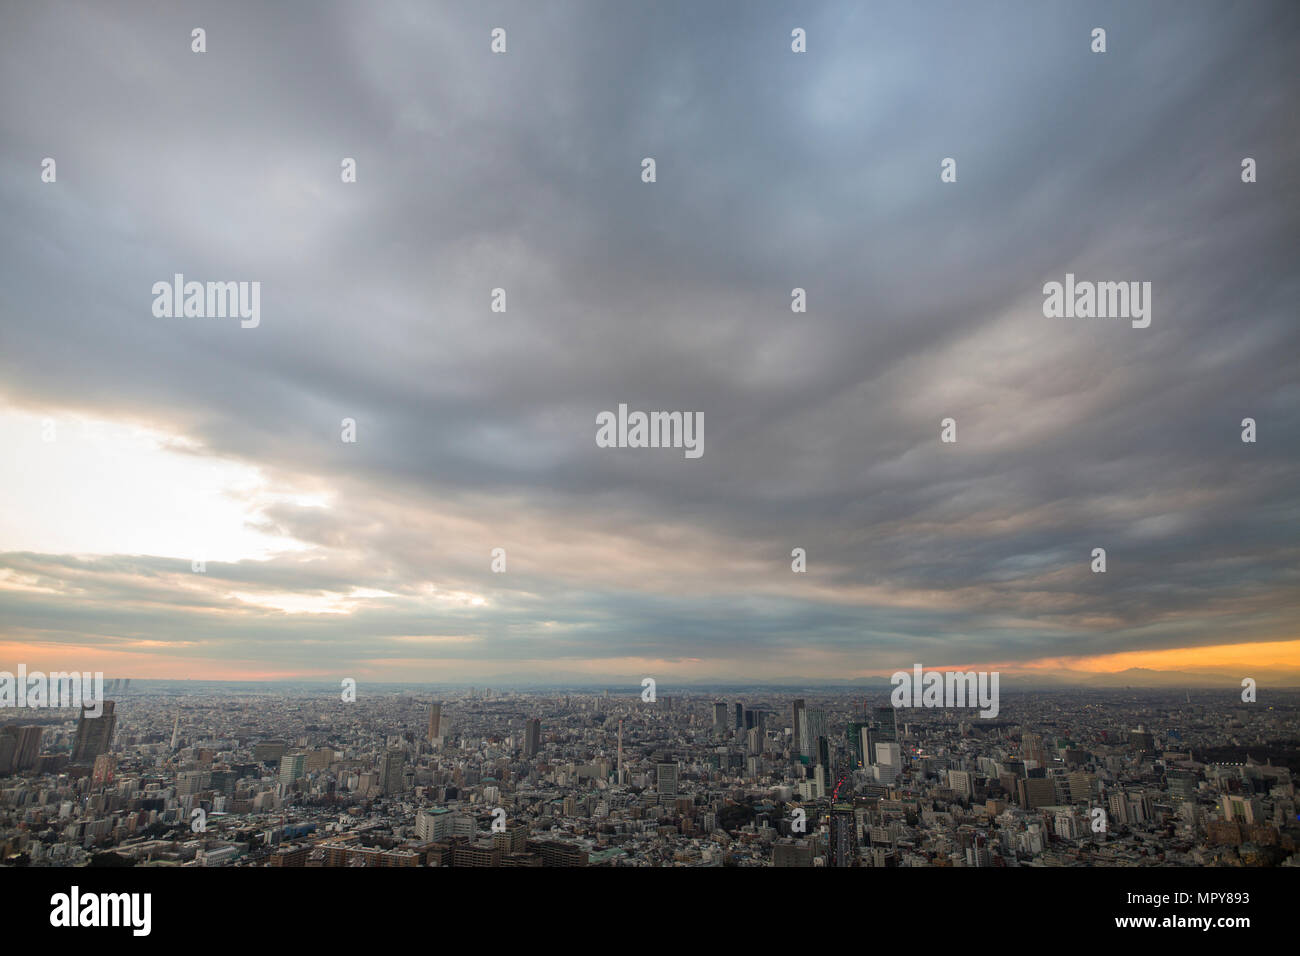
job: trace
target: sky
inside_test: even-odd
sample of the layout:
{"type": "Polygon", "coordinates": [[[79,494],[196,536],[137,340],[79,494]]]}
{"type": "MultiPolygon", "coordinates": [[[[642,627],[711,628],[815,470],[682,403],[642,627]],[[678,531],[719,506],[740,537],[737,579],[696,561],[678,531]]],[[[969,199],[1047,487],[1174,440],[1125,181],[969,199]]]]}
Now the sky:
{"type": "Polygon", "coordinates": [[[859,678],[924,664],[1077,679],[1133,667],[1300,684],[1300,339],[1298,79],[1300,8],[1293,3],[385,3],[12,3],[0,11],[0,439],[0,665],[105,671],[105,677],[619,683],[859,678]],[[1151,282],[1151,322],[1044,316],[1045,283],[1087,280],[1151,282]],[[702,414],[703,450],[598,447],[596,416],[619,407],[702,414]],[[186,280],[260,282],[260,319],[155,316],[153,283],[186,280]],[[807,312],[792,312],[792,289],[806,290],[807,312]]]}

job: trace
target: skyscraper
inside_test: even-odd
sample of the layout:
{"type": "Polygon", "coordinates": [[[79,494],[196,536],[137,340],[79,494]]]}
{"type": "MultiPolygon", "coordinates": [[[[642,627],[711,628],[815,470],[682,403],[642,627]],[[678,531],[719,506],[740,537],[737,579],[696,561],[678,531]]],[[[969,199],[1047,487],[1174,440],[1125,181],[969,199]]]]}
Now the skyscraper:
{"type": "Polygon", "coordinates": [[[793,749],[796,754],[805,753],[805,738],[804,723],[805,703],[804,699],[795,699],[792,704],[793,722],[793,749]]]}
{"type": "Polygon", "coordinates": [[[678,792],[677,763],[656,763],[656,789],[661,797],[675,797],[678,792]]]}
{"type": "Polygon", "coordinates": [[[441,702],[433,702],[430,707],[428,726],[427,738],[430,742],[434,742],[441,737],[441,702]]]}
{"type": "Polygon", "coordinates": [[[719,701],[714,703],[713,722],[714,731],[726,729],[728,721],[727,707],[725,702],[719,701]]]}
{"type": "Polygon", "coordinates": [[[850,721],[847,727],[846,734],[846,742],[847,748],[852,758],[854,767],[863,767],[869,762],[866,758],[868,742],[863,732],[869,727],[866,722],[850,721]]]}
{"type": "Polygon", "coordinates": [[[872,725],[865,730],[864,753],[865,759],[868,764],[876,764],[877,745],[881,743],[893,743],[897,742],[896,712],[892,706],[874,708],[872,725]]]}
{"type": "Polygon", "coordinates": [[[891,706],[874,708],[876,731],[874,742],[898,742],[895,708],[891,706]]]}
{"type": "Polygon", "coordinates": [[[531,718],[527,720],[526,728],[524,752],[526,757],[533,757],[540,751],[540,719],[535,718],[531,718]]]}
{"type": "Polygon", "coordinates": [[[405,760],[405,754],[401,749],[391,748],[386,751],[381,764],[379,784],[380,790],[386,795],[403,792],[404,787],[403,771],[405,760]]]}
{"type": "Polygon", "coordinates": [[[18,772],[33,768],[38,760],[43,730],[40,726],[21,726],[9,725],[0,730],[0,773],[18,772]]]}
{"type": "Polygon", "coordinates": [[[101,717],[87,717],[87,707],[83,705],[77,729],[72,758],[73,763],[91,763],[98,756],[109,751],[115,726],[116,716],[114,712],[115,701],[103,701],[101,717]]]}
{"type": "Polygon", "coordinates": [[[288,785],[305,775],[305,769],[306,755],[302,753],[285,754],[280,760],[279,775],[279,782],[288,785]]]}
{"type": "Polygon", "coordinates": [[[1021,750],[1023,759],[1031,761],[1038,767],[1045,767],[1047,762],[1042,736],[1034,733],[1024,732],[1021,737],[1021,750]]]}
{"type": "Polygon", "coordinates": [[[825,711],[819,710],[804,710],[801,724],[802,738],[800,742],[800,753],[802,761],[806,764],[818,762],[817,738],[827,736],[827,720],[825,711]]]}

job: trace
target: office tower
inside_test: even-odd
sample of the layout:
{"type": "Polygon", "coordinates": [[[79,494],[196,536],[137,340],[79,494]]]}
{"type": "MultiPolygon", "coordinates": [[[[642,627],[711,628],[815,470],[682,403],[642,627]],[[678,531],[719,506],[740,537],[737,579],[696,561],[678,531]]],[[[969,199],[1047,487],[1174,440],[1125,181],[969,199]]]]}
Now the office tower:
{"type": "Polygon", "coordinates": [[[1145,753],[1149,754],[1154,753],[1154,736],[1145,729],[1144,725],[1140,724],[1137,729],[1129,733],[1129,744],[1130,748],[1140,753],[1145,753]]]}
{"type": "Polygon", "coordinates": [[[403,771],[405,760],[405,753],[397,748],[389,748],[382,759],[378,784],[382,794],[389,795],[399,793],[404,789],[403,771]]]}
{"type": "Polygon", "coordinates": [[[875,730],[873,736],[873,742],[877,743],[888,742],[898,742],[897,725],[897,715],[895,709],[891,706],[884,706],[874,708],[875,730]]]}
{"type": "Polygon", "coordinates": [[[279,769],[279,783],[289,785],[305,775],[306,754],[301,753],[287,754],[281,758],[279,769]]]}
{"type": "Polygon", "coordinates": [[[218,794],[233,797],[239,774],[231,770],[214,770],[210,776],[210,787],[218,794]]]}
{"type": "Polygon", "coordinates": [[[103,701],[101,717],[87,717],[87,708],[84,704],[78,725],[72,757],[73,763],[90,763],[98,756],[110,750],[116,719],[114,701],[103,701]]]}
{"type": "Polygon", "coordinates": [[[524,753],[525,757],[534,757],[540,750],[540,719],[534,718],[529,718],[526,723],[524,753]]]}
{"type": "Polygon", "coordinates": [[[622,785],[624,781],[623,774],[623,721],[619,719],[618,726],[617,772],[616,781],[617,785],[622,785]]]}
{"type": "Polygon", "coordinates": [[[967,771],[948,770],[948,787],[968,800],[974,794],[973,775],[967,771]]]}
{"type": "Polygon", "coordinates": [[[1182,770],[1171,770],[1166,773],[1166,780],[1171,797],[1179,801],[1195,801],[1198,783],[1196,773],[1182,770]]]}
{"type": "Polygon", "coordinates": [[[1131,824],[1127,795],[1121,790],[1111,791],[1108,800],[1108,811],[1109,817],[1108,826],[1112,827],[1131,824]]]}
{"type": "Polygon", "coordinates": [[[306,753],[305,773],[317,771],[326,770],[335,759],[334,751],[330,748],[318,748],[306,753]]]}
{"type": "Polygon", "coordinates": [[[1070,803],[1090,803],[1096,779],[1094,774],[1081,771],[1077,771],[1069,775],[1070,803]]]}
{"type": "Polygon", "coordinates": [[[1022,733],[1021,742],[1022,757],[1027,762],[1032,761],[1039,769],[1047,766],[1046,753],[1042,737],[1036,733],[1022,733]]]}
{"type": "Polygon", "coordinates": [[[15,773],[35,767],[39,757],[43,729],[38,726],[25,726],[9,725],[0,730],[0,773],[15,773]]]}
{"type": "Polygon", "coordinates": [[[431,742],[435,742],[442,736],[441,731],[441,702],[433,702],[430,707],[428,723],[427,739],[431,742]]]}
{"type": "Polygon", "coordinates": [[[741,702],[734,703],[734,729],[741,730],[746,729],[744,717],[745,711],[741,702]]]}
{"type": "Polygon", "coordinates": [[[824,735],[820,735],[816,737],[814,752],[814,758],[818,764],[826,768],[826,772],[830,777],[832,765],[829,739],[824,735]]]}
{"type": "Polygon", "coordinates": [[[170,750],[174,751],[176,750],[179,737],[179,713],[176,714],[170,744],[170,750]]]}
{"type": "Polygon", "coordinates": [[[804,764],[817,762],[817,738],[827,735],[827,722],[825,712],[820,710],[810,710],[804,709],[801,724],[802,738],[799,751],[804,764]]]}
{"type": "Polygon", "coordinates": [[[868,724],[864,722],[849,722],[846,732],[846,740],[847,748],[852,756],[854,766],[859,768],[867,765],[867,748],[868,744],[865,732],[868,728],[868,724]]]}
{"type": "Polygon", "coordinates": [[[677,763],[656,763],[656,790],[661,797],[675,797],[678,792],[678,786],[677,763]]]}
{"type": "Polygon", "coordinates": [[[856,831],[856,819],[852,806],[847,804],[837,804],[831,807],[829,845],[829,866],[834,867],[853,867],[856,863],[857,836],[856,831]]]}
{"type": "Polygon", "coordinates": [[[793,750],[796,755],[805,752],[802,748],[804,741],[804,723],[805,701],[801,699],[795,699],[792,704],[793,722],[793,750]]]}
{"type": "Polygon", "coordinates": [[[715,702],[713,706],[713,727],[715,731],[722,730],[726,728],[728,720],[727,707],[725,702],[715,702]]]}
{"type": "Polygon", "coordinates": [[[1054,785],[1052,780],[1044,777],[1022,779],[1018,781],[1019,801],[1022,808],[1028,810],[1036,809],[1043,806],[1052,806],[1056,798],[1054,785]]]}

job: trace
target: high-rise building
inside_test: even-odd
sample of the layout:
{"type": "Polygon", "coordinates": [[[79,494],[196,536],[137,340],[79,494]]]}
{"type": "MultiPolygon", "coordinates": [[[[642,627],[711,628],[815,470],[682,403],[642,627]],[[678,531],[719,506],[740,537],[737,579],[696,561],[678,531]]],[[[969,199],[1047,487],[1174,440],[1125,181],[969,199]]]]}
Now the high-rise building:
{"type": "Polygon", "coordinates": [[[301,753],[285,754],[280,760],[279,773],[279,782],[288,786],[305,775],[306,754],[301,753]]]}
{"type": "Polygon", "coordinates": [[[741,702],[734,702],[734,729],[740,730],[747,729],[744,721],[745,710],[741,702]]]}
{"type": "Polygon", "coordinates": [[[381,792],[386,795],[400,793],[405,789],[403,772],[405,763],[405,752],[398,748],[389,748],[385,753],[381,764],[378,785],[381,792]]]}
{"type": "Polygon", "coordinates": [[[713,709],[713,726],[715,731],[726,729],[728,721],[727,707],[724,701],[714,702],[713,709]]]}
{"type": "Polygon", "coordinates": [[[864,755],[866,763],[875,765],[876,761],[877,745],[881,743],[896,743],[898,739],[896,720],[896,710],[891,706],[873,708],[873,720],[871,726],[862,731],[864,755]]]}
{"type": "Polygon", "coordinates": [[[800,753],[804,764],[819,762],[818,738],[827,736],[827,720],[825,711],[804,709],[801,727],[803,738],[800,743],[800,753]]]}
{"type": "Polygon", "coordinates": [[[675,797],[678,792],[678,782],[677,763],[656,763],[656,789],[661,797],[675,797]]]}
{"type": "Polygon", "coordinates": [[[1023,809],[1030,810],[1040,807],[1053,805],[1056,799],[1054,783],[1051,779],[1043,777],[1022,779],[1018,781],[1019,797],[1020,804],[1023,809]]]}
{"type": "Polygon", "coordinates": [[[796,755],[807,752],[803,749],[805,740],[804,721],[804,715],[806,707],[804,699],[795,699],[792,704],[793,726],[793,748],[796,755]]]}
{"type": "Polygon", "coordinates": [[[1179,801],[1195,801],[1198,784],[1196,773],[1183,770],[1171,770],[1166,772],[1166,780],[1171,796],[1179,801]]]}
{"type": "Polygon", "coordinates": [[[821,766],[825,768],[828,775],[831,775],[832,764],[829,738],[824,735],[819,735],[816,739],[814,754],[816,762],[821,766]]]}
{"type": "Polygon", "coordinates": [[[865,722],[850,722],[847,727],[846,736],[847,748],[852,756],[854,766],[859,768],[864,766],[868,763],[867,754],[868,741],[865,733],[869,725],[865,722]]]}
{"type": "Polygon", "coordinates": [[[116,719],[114,711],[115,701],[102,701],[102,714],[98,717],[87,717],[87,707],[83,704],[81,717],[78,724],[72,757],[73,763],[93,763],[94,759],[110,750],[116,719]]]}
{"type": "Polygon", "coordinates": [[[441,702],[433,702],[430,707],[428,723],[427,739],[431,742],[438,740],[442,736],[441,729],[441,702]]]}
{"type": "Polygon", "coordinates": [[[1023,759],[1027,762],[1032,761],[1037,767],[1042,768],[1046,767],[1046,753],[1042,737],[1036,733],[1023,732],[1021,738],[1021,749],[1023,759]]]}
{"type": "Polygon", "coordinates": [[[10,725],[0,729],[0,773],[20,772],[35,767],[39,757],[43,728],[39,726],[22,726],[10,725]]]}
{"type": "Polygon", "coordinates": [[[1120,789],[1110,792],[1108,799],[1108,807],[1109,819],[1108,824],[1113,826],[1126,825],[1132,822],[1129,813],[1129,804],[1126,793],[1120,789]]]}
{"type": "Polygon", "coordinates": [[[973,796],[974,790],[973,775],[969,772],[949,769],[948,774],[948,785],[955,792],[968,799],[973,796]]]}
{"type": "Polygon", "coordinates": [[[534,718],[529,718],[526,725],[525,744],[524,750],[526,757],[534,757],[540,750],[541,741],[540,732],[540,719],[534,718]]]}

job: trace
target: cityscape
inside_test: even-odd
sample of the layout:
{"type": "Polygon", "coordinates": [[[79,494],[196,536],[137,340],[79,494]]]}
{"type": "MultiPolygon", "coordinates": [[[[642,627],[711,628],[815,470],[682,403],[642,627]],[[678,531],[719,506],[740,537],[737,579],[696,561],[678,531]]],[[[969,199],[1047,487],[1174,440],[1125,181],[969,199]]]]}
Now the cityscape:
{"type": "Polygon", "coordinates": [[[1053,689],[1004,692],[996,720],[947,709],[895,708],[885,692],[754,687],[668,693],[634,689],[445,689],[436,700],[425,690],[389,684],[341,693],[319,685],[267,686],[119,680],[98,718],[50,710],[42,721],[8,722],[0,731],[0,846],[6,866],[273,867],[1078,867],[1300,867],[1295,775],[1300,769],[1300,690],[1262,692],[1269,702],[1242,702],[1232,689],[1053,689]]]}
{"type": "Polygon", "coordinates": [[[391,945],[388,929],[449,916],[492,933],[498,910],[586,928],[626,946],[647,898],[716,924],[653,929],[655,947],[717,937],[716,906],[687,904],[745,877],[683,870],[861,870],[753,875],[796,902],[740,919],[766,949],[807,946],[806,904],[822,880],[861,880],[872,946],[973,934],[1032,944],[1100,932],[1295,930],[1285,871],[1300,867],[1300,136],[1300,4],[1293,0],[818,0],[280,0],[40,0],[0,11],[0,875],[16,949],[137,937],[256,945],[391,945]]]}

